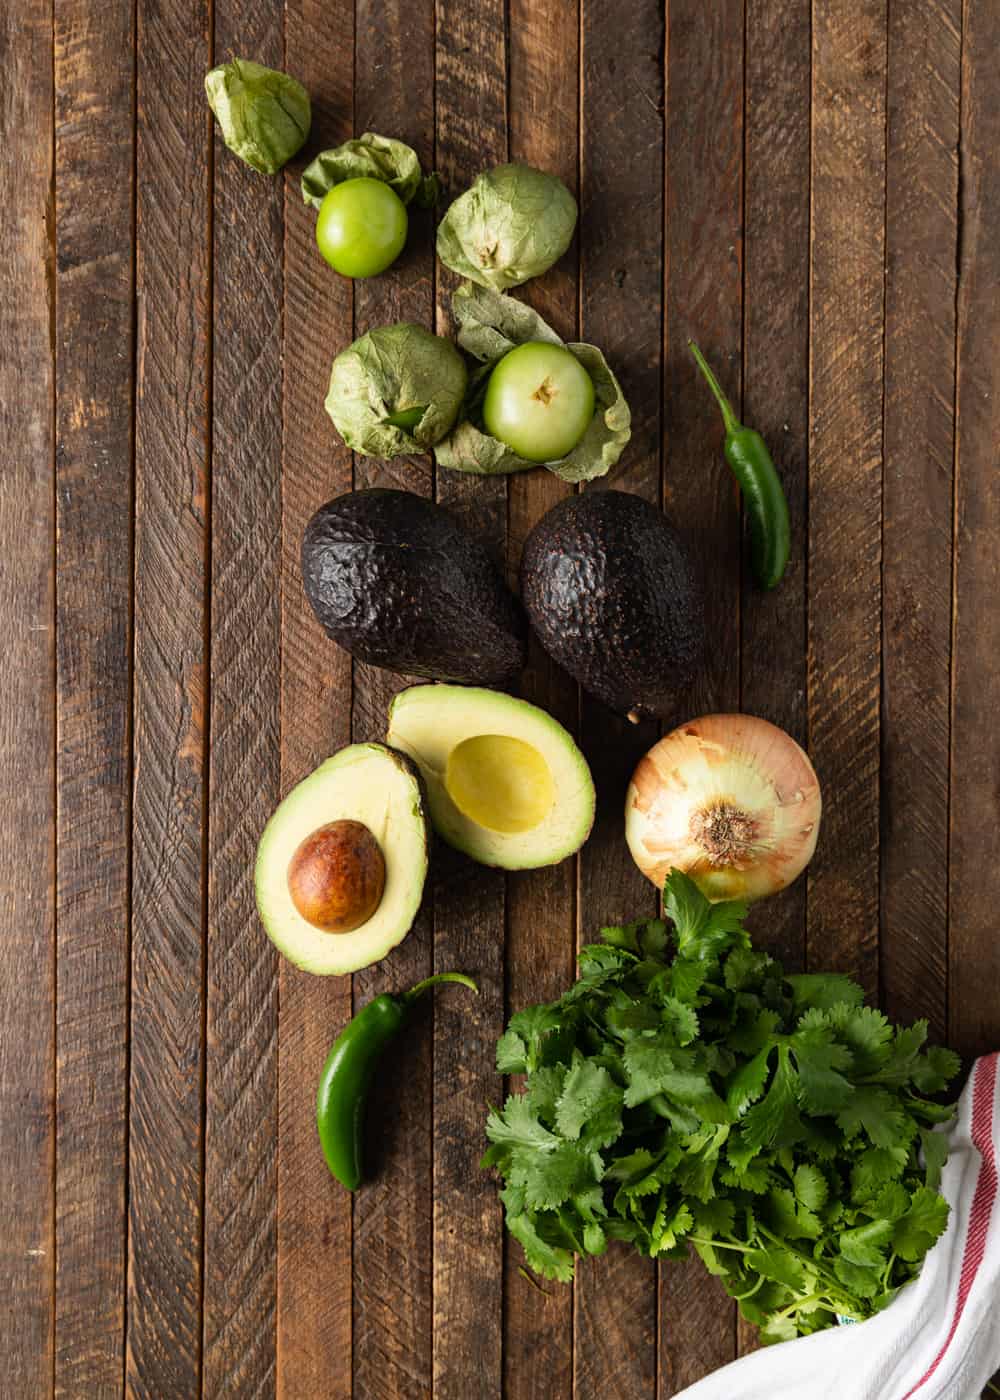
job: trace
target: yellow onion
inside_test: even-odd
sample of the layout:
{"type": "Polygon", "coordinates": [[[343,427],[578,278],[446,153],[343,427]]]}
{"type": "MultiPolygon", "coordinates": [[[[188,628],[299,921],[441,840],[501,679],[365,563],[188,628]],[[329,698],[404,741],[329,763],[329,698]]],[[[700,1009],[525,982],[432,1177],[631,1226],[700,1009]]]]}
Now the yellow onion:
{"type": "Polygon", "coordinates": [[[659,888],[673,866],[688,874],[710,900],[736,899],[752,901],[784,888],[799,875],[814,854],[821,814],[821,796],[817,776],[806,754],[786,732],[766,721],[746,714],[707,715],[678,727],[652,747],[637,765],[628,789],[625,812],[627,841],[639,869],[659,888]]]}

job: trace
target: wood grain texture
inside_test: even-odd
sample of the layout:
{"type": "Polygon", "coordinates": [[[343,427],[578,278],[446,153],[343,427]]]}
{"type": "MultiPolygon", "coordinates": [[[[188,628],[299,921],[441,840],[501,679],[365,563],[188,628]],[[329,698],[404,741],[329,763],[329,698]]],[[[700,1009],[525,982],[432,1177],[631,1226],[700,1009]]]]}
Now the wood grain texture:
{"type": "Polygon", "coordinates": [[[879,804],[880,592],[882,467],[882,374],[885,145],[886,11],[883,3],[833,0],[813,9],[810,406],[808,707],[811,756],[826,794],[821,841],[808,875],[808,952],[810,966],[851,972],[873,995],[877,986],[879,804]]]}
{"type": "MultiPolygon", "coordinates": [[[[738,493],[722,454],[723,430],[718,409],[687,348],[688,338],[698,341],[735,405],[741,400],[743,209],[743,3],[731,0],[707,10],[693,0],[669,6],[666,51],[664,418],[665,450],[663,497],[666,513],[684,534],[703,585],[707,645],[700,675],[687,694],[680,698],[673,724],[702,713],[734,711],[740,708],[740,513],[738,493]]],[[[693,1256],[681,1264],[660,1266],[660,1328],[658,1394],[671,1396],[735,1355],[735,1309],[693,1256]]]]}
{"type": "MultiPolygon", "coordinates": [[[[806,746],[806,511],[808,452],[810,2],[768,3],[747,6],[745,123],[744,421],[761,432],[771,449],[788,499],[792,544],[789,566],[779,587],[766,595],[755,587],[745,566],[741,604],[741,709],[773,721],[806,746]]],[[[801,879],[751,913],[750,927],[768,950],[794,971],[804,963],[806,881],[801,879]]]]}
{"type": "MultiPolygon", "coordinates": [[[[740,608],[741,710],[772,720],[806,747],[806,521],[808,457],[810,41],[811,20],[809,0],[792,3],[769,3],[747,6],[745,44],[743,420],[762,433],[774,456],[789,505],[792,545],[788,568],[779,587],[766,595],[755,587],[747,567],[749,557],[746,543],[740,608]]],[[[757,941],[790,970],[802,970],[805,957],[806,883],[804,878],[751,910],[750,927],[757,941]]],[[[757,1329],[737,1317],[738,1349],[742,1355],[757,1347],[757,1329]]]]}
{"type": "Polygon", "coordinates": [[[201,1381],[203,1172],[205,786],[207,681],[206,604],[209,517],[210,253],[209,131],[202,84],[209,61],[205,0],[165,0],[141,8],[138,22],[137,293],[133,908],[131,1018],[127,1387],[136,1397],[196,1394],[201,1381]]]}
{"type": "Polygon", "coordinates": [[[928,1017],[933,1038],[940,1040],[947,1031],[948,801],[954,390],[961,3],[957,0],[911,0],[889,8],[888,58],[883,563],[881,915],[880,962],[884,1011],[898,1021],[928,1017]]]}
{"type": "MultiPolygon", "coordinates": [[[[528,0],[512,0],[509,9],[509,156],[555,174],[577,195],[579,150],[579,16],[577,5],[539,7],[528,0]]],[[[554,866],[519,873],[509,879],[506,948],[507,1015],[530,1003],[556,999],[574,979],[577,861],[572,858],[554,866]]],[[[504,1250],[504,1393],[529,1400],[560,1400],[571,1395],[573,1380],[573,1289],[546,1284],[546,1297],[523,1276],[523,1252],[509,1239],[504,1250]]],[[[541,517],[574,489],[544,469],[512,475],[508,482],[508,572],[515,589],[524,540],[541,517]]],[[[578,339],[578,246],[577,241],[548,273],[525,284],[518,292],[566,341],[578,339]]],[[[578,686],[548,657],[532,635],[519,693],[527,700],[542,706],[575,734],[579,718],[578,686]]]]}
{"type": "MultiPolygon", "coordinates": [[[[485,1400],[500,1393],[502,1381],[502,1331],[503,1227],[494,1181],[477,1167],[484,1142],[485,1105],[498,1099],[501,1085],[495,1071],[495,1041],[503,1029],[505,909],[505,876],[439,847],[434,874],[434,971],[465,970],[478,980],[480,993],[471,1006],[463,995],[439,996],[434,1007],[433,1088],[434,1215],[433,1220],[433,1383],[436,1400],[485,1400]]],[[[486,0],[473,8],[456,0],[438,0],[436,7],[436,163],[444,185],[444,204],[463,192],[481,170],[507,159],[507,82],[504,0],[486,0]]],[[[503,478],[481,478],[445,471],[437,472],[436,497],[490,547],[501,567],[507,551],[507,485],[503,478]]],[[[444,332],[450,325],[449,305],[456,278],[439,267],[435,328],[444,332]]]]}
{"type": "Polygon", "coordinates": [[[53,115],[51,10],[47,4],[29,3],[0,13],[0,59],[5,77],[0,112],[0,138],[7,156],[0,165],[0,191],[8,218],[0,279],[0,340],[8,352],[0,360],[0,415],[6,462],[0,482],[0,621],[5,641],[4,665],[0,668],[0,793],[6,829],[0,847],[0,902],[8,915],[0,943],[0,1273],[4,1281],[0,1323],[4,1384],[25,1400],[51,1395],[53,1374],[54,1182],[55,771],[53,519],[53,348],[51,336],[54,301],[52,166],[53,115]]]}
{"type": "Polygon", "coordinates": [[[132,204],[134,61],[132,6],[64,0],[54,10],[56,117],[55,141],[56,325],[57,697],[59,744],[57,759],[57,1070],[55,1355],[54,1390],[57,1395],[105,1397],[121,1393],[124,1348],[129,927],[133,299],[132,204]]]}
{"type": "MultiPolygon", "coordinates": [[[[632,412],[632,440],[615,469],[588,489],[614,486],[659,502],[661,487],[661,413],[664,37],[663,8],[641,0],[614,7],[583,0],[581,20],[580,334],[601,347],[620,378],[632,412]]],[[[582,1261],[575,1284],[574,1380],[578,1400],[614,1394],[623,1400],[654,1394],[656,1370],[656,1269],[620,1246],[601,1259],[582,1261]],[[617,1299],[613,1311],[605,1303],[610,1295],[617,1299]]],[[[598,798],[594,832],[579,858],[578,942],[591,942],[600,926],[656,912],[656,894],[634,865],[622,838],[624,794],[635,763],[658,737],[655,724],[631,725],[584,694],[581,699],[581,742],[593,772],[598,798]]]]}
{"type": "MultiPolygon", "coordinates": [[[[356,1194],[354,1204],[354,1396],[414,1400],[430,1395],[432,1366],[432,1100],[431,1075],[433,1000],[420,1006],[397,1045],[387,1055],[368,1110],[368,1166],[373,1178],[356,1194]]],[[[359,0],[356,12],[355,129],[386,132],[414,146],[425,172],[433,168],[434,9],[426,0],[359,0]]],[[[355,282],[355,334],[403,320],[433,326],[434,216],[410,205],[407,247],[385,275],[355,282]]],[[[354,975],[355,1005],[361,1006],[383,991],[401,992],[432,972],[432,911],[429,897],[412,931],[386,960],[354,975]]],[[[351,728],[355,740],[385,738],[389,702],[408,679],[355,661],[351,728]]],[[[393,487],[428,496],[433,493],[433,465],[429,455],[382,462],[359,456],[355,459],[355,487],[393,487]]]]}
{"type": "Polygon", "coordinates": [[[997,598],[1000,581],[1000,486],[996,466],[1000,427],[1000,310],[996,293],[1000,280],[1000,183],[997,179],[997,154],[1000,149],[1000,94],[991,55],[995,56],[996,18],[994,6],[979,0],[965,0],[962,54],[957,430],[950,855],[949,1014],[950,1044],[966,1057],[983,1053],[1000,1044],[1000,952],[989,912],[1000,892],[993,837],[1000,817],[1000,754],[995,737],[995,716],[1000,705],[1000,675],[996,661],[1000,632],[997,598]]]}
{"type": "MultiPolygon", "coordinates": [[[[327,639],[312,614],[302,589],[299,556],[303,527],[323,502],[351,488],[351,457],[334,432],[323,408],[334,347],[351,339],[353,322],[351,285],[333,274],[315,248],[315,211],[303,204],[298,185],[307,158],[352,136],[353,9],[302,0],[287,11],[285,68],[306,85],[312,100],[313,126],[307,147],[285,173],[285,213],[282,516],[281,786],[283,794],[328,755],[350,742],[351,660],[327,639]]],[[[315,1118],[315,1085],[332,1040],[352,1014],[350,980],[309,976],[282,959],[279,972],[278,1275],[277,1393],[286,1400],[320,1394],[339,1400],[351,1395],[351,1288],[352,1216],[350,1195],[331,1179],[317,1141],[315,1118]]]]}
{"type": "MultiPolygon", "coordinates": [[[[271,1397],[275,1394],[278,957],[256,915],[253,884],[257,840],[280,795],[280,575],[282,414],[281,392],[283,223],[281,182],[261,177],[227,151],[216,129],[214,156],[214,234],[211,613],[211,751],[208,824],[208,885],[203,1396],[271,1397]]],[[[216,0],[214,47],[217,54],[252,53],[257,60],[281,68],[283,60],[281,16],[267,0],[216,0]]]]}

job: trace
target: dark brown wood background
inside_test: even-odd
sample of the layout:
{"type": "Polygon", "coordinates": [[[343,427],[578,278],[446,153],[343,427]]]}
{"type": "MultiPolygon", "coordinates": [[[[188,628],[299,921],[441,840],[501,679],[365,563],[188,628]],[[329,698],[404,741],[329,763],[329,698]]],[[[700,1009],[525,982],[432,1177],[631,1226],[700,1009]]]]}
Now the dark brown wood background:
{"type": "Polygon", "coordinates": [[[303,600],[296,559],[303,522],[321,502],[356,485],[388,482],[437,497],[494,546],[513,575],[526,531],[568,489],[542,470],[504,482],[435,472],[430,461],[351,461],[321,407],[333,353],[370,325],[406,318],[445,328],[452,279],[434,263],[432,218],[416,215],[405,257],[385,277],[351,286],[319,259],[295,164],[279,179],[255,176],[214,137],[201,82],[214,60],[236,53],[291,70],[313,93],[314,131],[304,156],[369,128],[409,140],[454,196],[486,165],[512,157],[553,169],[579,194],[579,237],[558,267],[520,292],[564,334],[601,344],[633,405],[634,438],[609,483],[660,503],[691,539],[708,592],[709,662],[677,717],[740,707],[773,719],[807,743],[826,789],[823,835],[809,877],[753,914],[759,940],[793,965],[850,969],[896,1018],[923,1016],[967,1057],[1000,1044],[1000,744],[1000,89],[996,0],[382,0],[13,0],[0,12],[0,425],[0,906],[0,1393],[6,1397],[398,1397],[662,1400],[754,1343],[700,1265],[650,1265],[620,1250],[581,1266],[574,1286],[537,1292],[504,1239],[493,1183],[477,1171],[485,1103],[499,1095],[492,1050],[507,1009],[557,992],[571,979],[575,941],[655,903],[622,842],[623,786],[655,727],[630,728],[585,697],[535,649],[522,689],[581,735],[601,791],[597,829],[577,861],[506,879],[443,853],[417,928],[385,962],[350,979],[314,979],[279,961],[254,918],[251,869],[258,832],[281,794],[338,745],[380,735],[397,678],[351,662],[321,635],[303,600]],[[375,1111],[378,1177],[352,1199],[329,1179],[314,1137],[313,1088],[328,1044],[356,1004],[449,966],[479,975],[479,1003],[446,992],[424,1009],[385,1077],[375,1111]],[[697,336],[750,421],[773,443],[790,499],[795,542],[787,579],[766,598],[747,586],[738,497],[720,457],[720,423],[683,347],[697,336]]]}

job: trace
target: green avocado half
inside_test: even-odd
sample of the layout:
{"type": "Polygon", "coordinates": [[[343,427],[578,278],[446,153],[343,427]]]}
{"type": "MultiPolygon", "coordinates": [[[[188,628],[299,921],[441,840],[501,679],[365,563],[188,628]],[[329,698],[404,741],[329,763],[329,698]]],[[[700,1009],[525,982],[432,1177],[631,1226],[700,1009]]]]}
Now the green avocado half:
{"type": "Polygon", "coordinates": [[[266,932],[280,952],[303,970],[322,975],[349,973],[378,961],[403,940],[413,924],[421,902],[428,862],[428,834],[419,775],[408,757],[376,742],[350,745],[325,761],[286,796],[268,821],[259,843],[255,869],[256,904],[266,932]]]}
{"type": "Polygon", "coordinates": [[[390,707],[388,743],[413,758],[424,780],[429,813],[434,828],[445,841],[483,864],[515,870],[553,865],[577,851],[588,837],[595,813],[595,790],[588,764],[568,731],[545,711],[525,701],[489,689],[439,684],[414,686],[398,694],[390,707]]]}

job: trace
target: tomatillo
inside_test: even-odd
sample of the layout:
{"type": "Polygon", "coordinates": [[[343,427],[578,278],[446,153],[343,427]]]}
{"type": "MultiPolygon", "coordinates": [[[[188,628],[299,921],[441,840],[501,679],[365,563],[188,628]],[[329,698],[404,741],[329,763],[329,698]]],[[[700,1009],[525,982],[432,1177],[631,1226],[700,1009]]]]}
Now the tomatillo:
{"type": "Polygon", "coordinates": [[[351,278],[364,278],[374,276],[386,270],[400,254],[406,241],[408,222],[406,207],[392,188],[381,180],[365,177],[346,180],[333,186],[324,197],[320,206],[316,229],[317,244],[325,260],[341,275],[351,278]]]}
{"type": "Polygon", "coordinates": [[[528,461],[547,462],[563,458],[577,445],[592,420],[595,409],[594,386],[588,372],[567,348],[542,341],[528,341],[505,354],[490,374],[482,409],[483,423],[488,433],[528,461]]]}

